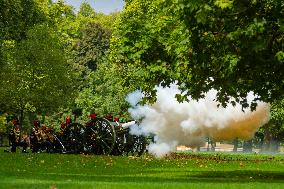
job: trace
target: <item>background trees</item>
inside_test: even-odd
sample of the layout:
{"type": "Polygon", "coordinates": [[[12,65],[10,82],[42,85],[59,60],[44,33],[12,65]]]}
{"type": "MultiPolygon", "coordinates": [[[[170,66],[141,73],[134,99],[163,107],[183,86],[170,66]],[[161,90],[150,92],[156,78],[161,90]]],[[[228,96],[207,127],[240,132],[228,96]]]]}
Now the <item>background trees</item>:
{"type": "Polygon", "coordinates": [[[86,24],[86,26],[81,30],[82,35],[81,36],[73,48],[74,50],[74,54],[75,62],[76,62],[81,65],[84,66],[93,71],[95,71],[98,63],[105,57],[109,49],[109,43],[111,35],[111,30],[108,28],[103,27],[101,24],[93,21],[86,24]]]}
{"type": "Polygon", "coordinates": [[[90,7],[83,3],[78,15],[78,19],[85,22],[79,30],[80,34],[72,49],[73,59],[77,69],[81,74],[82,83],[81,83],[78,96],[76,99],[76,105],[83,110],[84,115],[95,112],[101,116],[103,116],[110,113],[118,115],[127,112],[128,105],[124,100],[130,89],[126,87],[122,87],[121,83],[123,80],[119,67],[111,62],[108,58],[110,42],[114,21],[117,17],[117,13],[109,15],[98,14],[90,10],[90,7]],[[87,8],[88,12],[85,12],[87,8]]]}
{"type": "MultiPolygon", "coordinates": [[[[283,52],[284,48],[283,44],[284,36],[283,22],[284,13],[283,2],[277,0],[269,1],[220,1],[216,0],[206,1],[165,1],[159,0],[151,1],[133,0],[127,2],[127,6],[116,25],[112,42],[112,55],[118,64],[132,64],[144,70],[142,78],[148,85],[140,87],[152,98],[154,86],[160,84],[167,86],[173,82],[177,82],[186,96],[178,96],[178,100],[185,100],[188,94],[195,98],[201,98],[203,93],[213,88],[218,90],[218,99],[224,106],[229,100],[229,96],[235,97],[236,100],[230,103],[240,102],[245,107],[249,106],[245,98],[248,92],[252,91],[258,96],[255,100],[260,100],[271,102],[275,99],[283,98],[284,91],[283,52]]],[[[255,108],[256,104],[252,102],[251,107],[255,108]]]]}
{"type": "MultiPolygon", "coordinates": [[[[73,108],[76,108],[75,98],[79,95],[77,102],[84,101],[92,102],[93,97],[101,100],[92,103],[88,103],[82,107],[82,103],[77,103],[85,112],[95,109],[105,113],[109,110],[113,111],[111,103],[103,103],[103,99],[113,100],[117,98],[125,100],[116,90],[115,83],[119,81],[115,78],[116,74],[112,64],[107,61],[112,25],[118,14],[114,13],[109,15],[98,13],[88,4],[84,2],[81,6],[79,12],[75,13],[73,8],[62,1],[53,2],[49,0],[6,0],[0,2],[1,7],[0,14],[1,17],[0,22],[1,28],[0,35],[0,57],[1,67],[0,94],[1,114],[6,113],[15,114],[20,117],[21,124],[24,123],[24,119],[25,115],[49,114],[57,119],[64,119],[64,116],[70,115],[73,108]],[[97,74],[94,72],[99,64],[103,64],[97,74]],[[87,91],[92,91],[88,97],[84,95],[87,91]]],[[[118,105],[115,105],[115,112],[120,112],[118,105]]]]}
{"type": "Polygon", "coordinates": [[[54,112],[60,107],[67,105],[74,93],[74,82],[73,73],[70,64],[67,63],[68,56],[63,45],[63,39],[59,32],[58,27],[59,17],[65,17],[63,12],[69,9],[61,2],[54,4],[50,1],[31,1],[9,0],[1,3],[1,24],[2,26],[0,43],[1,51],[1,65],[0,96],[1,112],[16,114],[20,117],[20,123],[23,123],[25,111],[32,112],[54,112]],[[60,12],[60,14],[53,14],[56,12],[60,12]],[[63,10],[61,12],[55,10],[63,10]]]}
{"type": "Polygon", "coordinates": [[[1,86],[3,87],[1,97],[1,104],[4,104],[7,110],[14,112],[22,112],[25,110],[31,110],[39,112],[45,111],[54,111],[59,107],[66,104],[72,96],[73,92],[72,72],[68,64],[59,40],[55,32],[48,28],[47,25],[39,25],[28,31],[27,38],[16,44],[14,48],[9,52],[10,60],[8,60],[5,72],[5,79],[1,80],[1,86]]]}

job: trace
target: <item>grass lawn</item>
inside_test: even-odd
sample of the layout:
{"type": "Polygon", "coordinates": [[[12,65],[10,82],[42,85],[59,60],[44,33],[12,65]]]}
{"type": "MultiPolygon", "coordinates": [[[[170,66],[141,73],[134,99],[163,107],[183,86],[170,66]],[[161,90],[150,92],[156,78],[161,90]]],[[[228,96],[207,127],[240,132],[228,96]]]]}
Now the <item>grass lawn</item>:
{"type": "Polygon", "coordinates": [[[0,188],[19,188],[23,189],[42,188],[48,189],[75,188],[120,188],[124,189],[133,188],[137,189],[141,188],[145,189],[150,188],[172,188],[177,189],[184,188],[188,189],[195,188],[206,188],[210,189],[215,188],[234,188],[238,189],[249,188],[270,188],[275,189],[280,188],[284,188],[284,155],[235,154],[215,153],[203,153],[175,154],[163,159],[156,159],[148,155],[140,157],[127,157],[80,155],[60,154],[38,154],[4,153],[2,148],[0,148],[0,188]]]}

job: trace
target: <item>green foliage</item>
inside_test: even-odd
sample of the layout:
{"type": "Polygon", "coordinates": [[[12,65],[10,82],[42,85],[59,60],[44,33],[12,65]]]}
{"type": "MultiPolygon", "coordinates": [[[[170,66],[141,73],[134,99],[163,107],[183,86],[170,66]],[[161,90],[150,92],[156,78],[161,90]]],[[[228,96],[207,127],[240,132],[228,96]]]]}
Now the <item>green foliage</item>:
{"type": "Polygon", "coordinates": [[[148,84],[140,87],[152,98],[155,93],[154,86],[160,84],[167,86],[173,82],[177,82],[185,96],[191,95],[194,99],[201,98],[203,93],[213,88],[219,91],[216,99],[225,106],[229,101],[229,96],[233,97],[245,107],[251,105],[251,109],[255,109],[255,102],[249,105],[245,97],[250,90],[260,97],[255,99],[270,102],[283,98],[284,90],[284,65],[282,59],[284,39],[283,21],[284,15],[284,5],[282,1],[275,0],[263,1],[241,1],[221,0],[199,1],[171,1],[157,0],[151,1],[133,0],[127,2],[126,7],[115,26],[111,46],[111,52],[112,60],[121,65],[130,64],[144,71],[141,79],[148,84]]]}
{"type": "Polygon", "coordinates": [[[4,114],[2,115],[0,115],[0,133],[4,133],[8,130],[6,128],[7,124],[6,115],[4,114]]]}
{"type": "Polygon", "coordinates": [[[41,10],[37,5],[36,1],[32,0],[1,0],[0,3],[0,29],[1,27],[0,34],[0,42],[3,40],[17,40],[17,41],[21,40],[25,38],[30,27],[32,27],[34,24],[41,23],[46,20],[45,14],[41,10]]]}
{"type": "Polygon", "coordinates": [[[277,101],[276,101],[272,104],[271,111],[271,120],[275,122],[279,122],[283,124],[284,126],[284,99],[281,100],[277,101]]]}
{"type": "Polygon", "coordinates": [[[276,101],[273,104],[272,102],[271,113],[271,118],[270,122],[271,126],[269,129],[270,134],[272,135],[273,139],[280,141],[284,141],[284,99],[276,101]]]}
{"type": "Polygon", "coordinates": [[[7,66],[5,79],[1,81],[2,90],[1,99],[1,104],[5,104],[11,110],[18,110],[41,111],[43,110],[50,111],[55,109],[62,105],[67,103],[73,92],[72,85],[72,76],[70,67],[67,64],[63,49],[56,33],[46,25],[38,25],[29,31],[26,39],[15,45],[15,48],[11,49],[8,54],[11,59],[7,59],[7,66]]]}
{"type": "Polygon", "coordinates": [[[75,62],[79,64],[89,68],[91,70],[96,70],[97,65],[100,60],[104,57],[108,51],[111,32],[109,29],[103,27],[100,23],[91,22],[86,25],[86,27],[82,29],[82,35],[80,39],[78,41],[73,50],[75,59],[75,62]]]}
{"type": "Polygon", "coordinates": [[[95,15],[95,12],[93,8],[88,3],[84,1],[80,6],[80,11],[79,9],[78,15],[81,15],[85,17],[90,17],[95,15]]]}
{"type": "Polygon", "coordinates": [[[101,116],[111,113],[115,115],[123,114],[123,113],[127,112],[128,105],[125,100],[126,95],[132,90],[121,85],[122,79],[119,73],[119,71],[116,65],[107,62],[98,64],[98,69],[94,72],[90,72],[86,79],[88,83],[86,87],[82,89],[76,101],[77,106],[84,109],[84,113],[88,115],[91,113],[95,112],[101,116]]]}
{"type": "Polygon", "coordinates": [[[72,49],[72,53],[74,64],[76,69],[81,75],[81,83],[79,96],[76,99],[76,105],[84,110],[84,117],[88,116],[91,113],[95,112],[101,116],[105,115],[108,113],[119,114],[127,111],[127,105],[125,101],[125,95],[130,91],[126,88],[122,88],[121,83],[122,79],[118,70],[117,66],[108,61],[107,57],[109,49],[112,26],[113,21],[116,17],[117,14],[108,15],[92,13],[93,14],[84,14],[80,10],[75,22],[81,23],[78,32],[79,34],[75,44],[72,49]]]}

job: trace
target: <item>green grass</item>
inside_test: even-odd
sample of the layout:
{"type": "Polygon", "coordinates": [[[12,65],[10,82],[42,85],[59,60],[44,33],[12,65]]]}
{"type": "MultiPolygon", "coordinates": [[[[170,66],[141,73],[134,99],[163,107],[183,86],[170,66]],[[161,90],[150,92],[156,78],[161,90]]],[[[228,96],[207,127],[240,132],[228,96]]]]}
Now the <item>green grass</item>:
{"type": "Polygon", "coordinates": [[[19,188],[23,189],[40,188],[52,189],[71,188],[122,188],[124,189],[133,188],[137,189],[142,188],[173,188],[177,189],[182,188],[234,188],[238,189],[247,188],[284,188],[284,155],[238,154],[212,153],[203,153],[175,154],[163,159],[156,159],[148,155],[140,157],[126,157],[79,155],[57,154],[37,154],[5,153],[0,148],[0,188],[19,188]]]}

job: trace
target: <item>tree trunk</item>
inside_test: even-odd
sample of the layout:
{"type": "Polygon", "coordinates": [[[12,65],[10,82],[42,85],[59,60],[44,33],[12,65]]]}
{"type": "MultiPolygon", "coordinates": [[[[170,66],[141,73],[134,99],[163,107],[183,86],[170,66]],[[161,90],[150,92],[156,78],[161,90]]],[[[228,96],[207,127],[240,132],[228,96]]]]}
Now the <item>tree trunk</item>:
{"type": "Polygon", "coordinates": [[[215,152],[216,142],[213,140],[211,140],[211,151],[215,152]]]}
{"type": "Polygon", "coordinates": [[[196,148],[197,152],[200,152],[200,147],[199,146],[196,148]]]}
{"type": "Polygon", "coordinates": [[[234,139],[233,143],[234,145],[233,152],[237,152],[238,144],[238,138],[234,139]]]}
{"type": "Polygon", "coordinates": [[[19,122],[20,125],[20,129],[21,128],[23,127],[24,113],[23,107],[20,111],[20,115],[19,120],[20,124],[19,122]]]}
{"type": "Polygon", "coordinates": [[[269,127],[270,125],[269,123],[265,125],[264,128],[264,136],[263,143],[261,151],[264,152],[269,152],[270,147],[271,135],[269,131],[269,127]]]}
{"type": "Polygon", "coordinates": [[[276,153],[278,153],[279,152],[280,142],[274,139],[271,139],[270,142],[269,148],[269,152],[276,153]]]}
{"type": "Polygon", "coordinates": [[[28,116],[30,125],[29,129],[31,130],[33,126],[33,122],[36,118],[36,116],[34,112],[29,112],[28,116]]]}
{"type": "Polygon", "coordinates": [[[252,138],[251,140],[245,141],[244,140],[243,148],[243,152],[252,152],[252,146],[253,148],[252,142],[252,138]]]}
{"type": "Polygon", "coordinates": [[[211,150],[210,149],[210,138],[208,136],[207,141],[207,151],[211,150]]]}
{"type": "Polygon", "coordinates": [[[45,123],[45,119],[46,113],[44,112],[42,112],[42,116],[41,114],[42,118],[41,122],[42,124],[45,123]]]}

